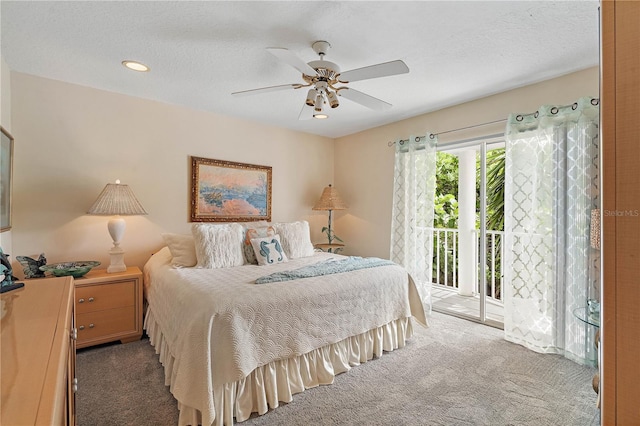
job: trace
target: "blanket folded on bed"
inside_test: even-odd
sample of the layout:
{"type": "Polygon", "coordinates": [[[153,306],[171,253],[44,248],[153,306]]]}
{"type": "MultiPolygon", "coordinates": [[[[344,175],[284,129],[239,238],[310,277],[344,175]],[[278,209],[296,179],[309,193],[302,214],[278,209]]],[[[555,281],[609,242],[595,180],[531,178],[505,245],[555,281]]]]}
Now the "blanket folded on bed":
{"type": "Polygon", "coordinates": [[[339,260],[332,259],[303,267],[293,270],[273,273],[256,279],[255,284],[261,284],[286,281],[347,272],[362,269],[383,266],[394,265],[393,261],[372,257],[366,258],[355,256],[350,256],[345,259],[339,260]]]}

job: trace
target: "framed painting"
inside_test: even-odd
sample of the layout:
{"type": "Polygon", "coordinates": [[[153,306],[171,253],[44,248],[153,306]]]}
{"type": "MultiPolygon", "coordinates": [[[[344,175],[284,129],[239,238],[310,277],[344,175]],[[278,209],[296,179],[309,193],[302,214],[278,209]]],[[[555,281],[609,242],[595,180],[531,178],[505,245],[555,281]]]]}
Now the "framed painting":
{"type": "Polygon", "coordinates": [[[11,203],[12,199],[12,180],[13,158],[13,147],[14,139],[5,128],[0,126],[1,135],[0,146],[0,231],[10,230],[12,225],[12,219],[11,217],[12,207],[11,203]]]}
{"type": "Polygon", "coordinates": [[[191,222],[229,222],[271,220],[272,167],[247,164],[192,156],[191,209],[191,222]]]}

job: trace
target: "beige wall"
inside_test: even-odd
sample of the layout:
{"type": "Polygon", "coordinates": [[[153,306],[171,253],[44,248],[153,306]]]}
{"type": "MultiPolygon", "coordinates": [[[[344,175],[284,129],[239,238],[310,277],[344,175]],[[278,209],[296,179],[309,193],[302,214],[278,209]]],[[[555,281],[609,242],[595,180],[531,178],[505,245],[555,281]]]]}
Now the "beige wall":
{"type": "Polygon", "coordinates": [[[11,132],[11,92],[10,81],[11,73],[9,68],[4,59],[0,55],[0,118],[2,126],[10,132],[11,132]]]}
{"type": "Polygon", "coordinates": [[[142,266],[153,252],[162,246],[161,232],[189,233],[190,156],[195,156],[273,166],[272,219],[276,221],[310,220],[314,240],[321,240],[319,232],[327,216],[311,209],[325,185],[333,179],[334,140],[272,127],[224,116],[122,95],[13,72],[12,83],[13,135],[16,139],[14,198],[13,252],[17,255],[36,255],[44,251],[49,262],[73,260],[98,260],[107,266],[111,240],[107,231],[107,218],[84,214],[107,183],[119,179],[131,187],[150,215],[126,218],[127,228],[122,245],[126,251],[125,260],[128,265],[142,266]]]}
{"type": "MultiPolygon", "coordinates": [[[[12,128],[11,101],[11,92],[10,81],[11,73],[9,67],[0,55],[0,125],[13,135],[12,128]]],[[[0,245],[5,253],[12,254],[12,232],[10,231],[0,232],[0,245]]]]}
{"type": "MultiPolygon", "coordinates": [[[[388,258],[391,228],[394,149],[388,146],[387,142],[413,135],[423,135],[427,132],[436,133],[506,118],[512,112],[533,112],[542,104],[569,104],[583,96],[599,96],[599,70],[595,67],[572,74],[444,109],[337,139],[335,147],[335,185],[350,209],[336,213],[336,232],[347,244],[346,254],[388,258]]],[[[470,131],[458,132],[441,137],[439,143],[496,133],[504,130],[504,123],[497,125],[480,127],[470,131]]]]}
{"type": "MultiPolygon", "coordinates": [[[[453,129],[504,118],[511,112],[531,112],[543,104],[568,104],[582,96],[597,96],[599,75],[597,67],[562,77],[441,110],[341,138],[335,140],[276,128],[224,116],[102,91],[13,72],[11,82],[12,134],[16,137],[13,249],[16,255],[36,255],[43,251],[51,262],[66,260],[98,260],[108,264],[107,251],[112,244],[106,229],[107,218],[84,214],[106,183],[118,179],[130,185],[150,215],[126,218],[127,229],[123,243],[127,264],[142,266],[152,252],[162,245],[160,232],[189,233],[189,155],[273,166],[273,221],[310,220],[313,241],[321,241],[320,228],[326,224],[326,212],[310,211],[326,183],[333,182],[349,206],[349,210],[335,212],[335,231],[347,244],[346,254],[389,257],[394,150],[386,143],[398,138],[453,129]]],[[[443,136],[441,142],[499,132],[505,126],[501,124],[443,136]]],[[[3,75],[3,108],[5,104],[5,79],[3,75]]]]}

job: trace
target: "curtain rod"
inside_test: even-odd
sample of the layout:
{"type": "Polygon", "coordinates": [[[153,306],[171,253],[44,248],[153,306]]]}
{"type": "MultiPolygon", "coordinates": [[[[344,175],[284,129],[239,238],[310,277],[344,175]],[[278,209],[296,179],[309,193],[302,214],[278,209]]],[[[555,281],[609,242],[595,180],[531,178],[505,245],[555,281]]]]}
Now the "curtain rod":
{"type": "MultiPolygon", "coordinates": [[[[430,134],[431,135],[427,135],[432,139],[436,136],[440,135],[469,129],[502,122],[506,122],[507,118],[503,119],[487,122],[468,126],[430,134]]],[[[570,107],[575,110],[578,106],[578,102],[573,102],[575,103],[557,107],[552,107],[551,112],[552,114],[556,114],[560,109],[570,107]]],[[[525,114],[520,114],[516,116],[516,121],[522,121],[524,117],[532,115],[537,118],[539,114],[539,110],[531,113],[525,114]]],[[[591,98],[591,104],[595,106],[599,104],[599,98],[591,98]]],[[[397,142],[391,141],[387,143],[389,147],[393,146],[397,142]]],[[[409,141],[408,139],[404,140],[400,140],[399,143],[405,143],[409,141]]],[[[425,137],[416,137],[416,142],[425,137]]]]}
{"type": "MultiPolygon", "coordinates": [[[[493,121],[482,123],[455,129],[453,129],[436,133],[432,133],[428,135],[432,140],[436,136],[468,129],[497,123],[504,122],[508,119],[501,119],[493,121]]],[[[387,143],[390,148],[392,146],[397,142],[391,141],[387,143]]],[[[426,137],[424,136],[420,137],[416,137],[416,142],[426,137]]],[[[409,141],[408,139],[404,140],[400,140],[399,143],[405,143],[409,141]]]]}

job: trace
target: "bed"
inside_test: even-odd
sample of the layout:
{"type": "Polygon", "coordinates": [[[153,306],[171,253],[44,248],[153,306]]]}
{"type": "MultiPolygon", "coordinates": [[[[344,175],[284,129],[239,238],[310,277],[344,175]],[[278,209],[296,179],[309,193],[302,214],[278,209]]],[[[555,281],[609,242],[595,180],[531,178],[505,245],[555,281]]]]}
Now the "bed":
{"type": "MultiPolygon", "coordinates": [[[[260,265],[235,261],[236,266],[218,267],[202,267],[200,245],[195,229],[214,229],[223,225],[194,225],[195,243],[183,235],[183,245],[196,244],[197,263],[193,268],[176,265],[176,249],[170,245],[155,253],[144,266],[144,281],[146,304],[145,329],[165,369],[165,382],[178,402],[180,425],[228,425],[248,419],[254,412],[261,415],[283,402],[291,402],[293,395],[315,386],[332,383],[335,375],[390,351],[404,347],[406,341],[413,333],[413,319],[427,325],[419,292],[406,270],[395,264],[367,267],[346,272],[257,284],[256,280],[314,268],[322,264],[338,265],[349,257],[309,250],[307,222],[296,222],[296,227],[302,230],[305,256],[300,256],[290,232],[287,238],[286,223],[275,227],[283,238],[282,245],[289,256],[286,262],[260,265]]],[[[210,239],[204,244],[211,250],[236,239],[236,228],[231,239],[210,239]]],[[[242,229],[241,241],[247,240],[246,224],[242,229]]]]}

